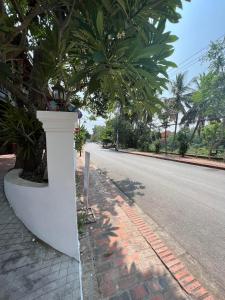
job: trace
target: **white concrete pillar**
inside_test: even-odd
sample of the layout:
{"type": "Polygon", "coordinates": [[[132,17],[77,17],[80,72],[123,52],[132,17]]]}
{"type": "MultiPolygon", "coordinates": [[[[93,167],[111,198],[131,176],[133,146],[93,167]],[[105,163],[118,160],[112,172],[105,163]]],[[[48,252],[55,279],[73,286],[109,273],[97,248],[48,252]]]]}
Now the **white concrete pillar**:
{"type": "Polygon", "coordinates": [[[73,130],[77,125],[77,113],[70,112],[37,111],[37,118],[43,123],[43,127],[46,133],[47,151],[48,180],[49,184],[49,193],[46,210],[50,211],[49,218],[44,221],[49,223],[48,225],[48,233],[51,238],[51,244],[57,249],[79,260],[79,246],[77,226],[76,198],[75,177],[75,156],[73,130]]]}

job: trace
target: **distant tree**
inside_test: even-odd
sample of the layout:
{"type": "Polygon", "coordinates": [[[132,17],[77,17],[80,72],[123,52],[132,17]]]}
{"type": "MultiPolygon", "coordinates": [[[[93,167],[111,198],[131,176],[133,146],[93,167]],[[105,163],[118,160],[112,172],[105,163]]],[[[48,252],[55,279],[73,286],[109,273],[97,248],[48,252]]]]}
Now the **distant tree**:
{"type": "MultiPolygon", "coordinates": [[[[195,124],[195,128],[191,137],[190,142],[192,141],[197,131],[200,133],[201,129],[204,125],[206,121],[213,121],[221,120],[225,130],[225,37],[223,40],[211,43],[209,50],[203,59],[209,63],[209,73],[200,75],[195,81],[197,89],[193,94],[192,98],[192,102],[190,103],[190,107],[181,120],[181,124],[189,125],[190,124],[195,124]]],[[[222,130],[221,135],[220,142],[224,139],[224,130],[222,130]]]]}
{"type": "Polygon", "coordinates": [[[207,53],[204,57],[203,60],[209,62],[209,67],[210,71],[224,74],[225,72],[225,36],[224,38],[215,42],[211,42],[210,47],[207,53]]]}
{"type": "Polygon", "coordinates": [[[173,137],[172,150],[174,150],[174,146],[176,138],[177,129],[178,123],[178,119],[179,113],[185,114],[186,110],[185,111],[185,106],[190,107],[189,104],[189,100],[190,96],[188,95],[187,94],[190,89],[189,85],[185,83],[185,73],[179,73],[174,81],[171,82],[171,89],[173,96],[172,109],[174,110],[175,114],[175,129],[173,137]]]}
{"type": "Polygon", "coordinates": [[[217,150],[217,147],[222,144],[225,145],[225,138],[222,142],[221,139],[221,134],[225,135],[224,134],[224,131],[222,134],[221,131],[224,130],[221,122],[213,121],[211,122],[203,128],[202,133],[203,139],[205,142],[209,152],[208,151],[209,156],[211,156],[214,149],[217,150]]]}
{"type": "Polygon", "coordinates": [[[74,134],[75,144],[75,148],[80,154],[81,157],[83,147],[88,137],[90,136],[88,131],[87,130],[84,126],[83,124],[80,128],[80,130],[74,134]]]}
{"type": "Polygon", "coordinates": [[[91,136],[91,141],[96,142],[100,142],[102,140],[102,136],[105,130],[105,126],[95,125],[93,129],[93,132],[91,136]]]}
{"type": "Polygon", "coordinates": [[[158,117],[160,121],[161,125],[159,126],[165,131],[163,132],[164,136],[165,151],[166,155],[168,151],[168,145],[167,141],[168,133],[167,129],[171,126],[171,121],[173,121],[173,114],[171,114],[171,108],[170,104],[166,103],[164,103],[164,107],[162,111],[158,114],[158,117]]]}
{"type": "MultiPolygon", "coordinates": [[[[152,107],[156,105],[157,93],[161,93],[167,82],[167,69],[176,65],[166,59],[174,52],[172,44],[177,38],[165,30],[166,21],[177,23],[181,17],[176,8],[182,8],[182,0],[176,0],[147,1],[139,0],[132,1],[116,0],[108,1],[104,0],[88,1],[63,0],[35,1],[14,1],[2,0],[0,6],[0,69],[0,84],[10,92],[14,100],[26,113],[35,117],[36,109],[45,110],[50,95],[49,90],[51,85],[60,82],[66,90],[66,103],[71,101],[78,106],[84,106],[99,115],[104,115],[113,104],[119,100],[124,107],[130,101],[146,102],[152,107]],[[85,97],[77,97],[81,91],[85,97]]],[[[44,140],[42,135],[37,141],[33,149],[44,149],[45,145],[39,142],[44,140]]],[[[43,151],[38,151],[35,156],[41,161],[43,151]]]]}

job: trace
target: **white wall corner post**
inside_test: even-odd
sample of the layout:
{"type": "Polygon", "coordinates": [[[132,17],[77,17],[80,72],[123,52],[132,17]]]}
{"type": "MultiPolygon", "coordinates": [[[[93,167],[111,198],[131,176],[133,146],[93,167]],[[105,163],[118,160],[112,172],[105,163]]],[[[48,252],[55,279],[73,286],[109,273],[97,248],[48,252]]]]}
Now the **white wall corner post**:
{"type": "Polygon", "coordinates": [[[46,133],[47,155],[48,176],[49,188],[49,195],[46,204],[46,211],[50,212],[45,217],[44,222],[48,223],[46,235],[47,234],[52,237],[50,244],[58,250],[71,256],[76,258],[78,260],[80,259],[79,250],[79,245],[77,225],[76,200],[75,173],[75,156],[73,131],[77,124],[78,117],[77,113],[69,112],[37,111],[37,118],[43,123],[43,127],[46,133]]]}

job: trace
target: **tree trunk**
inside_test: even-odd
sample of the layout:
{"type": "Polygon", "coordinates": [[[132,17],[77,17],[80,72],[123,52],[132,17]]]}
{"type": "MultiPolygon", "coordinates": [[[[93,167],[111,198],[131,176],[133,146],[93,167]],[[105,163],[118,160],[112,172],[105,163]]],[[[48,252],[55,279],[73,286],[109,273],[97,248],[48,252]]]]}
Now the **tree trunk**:
{"type": "Polygon", "coordinates": [[[191,145],[191,141],[192,142],[196,132],[199,126],[200,122],[199,118],[198,120],[195,127],[189,142],[191,145]]]}
{"type": "Polygon", "coordinates": [[[23,169],[24,167],[24,160],[22,155],[19,149],[18,148],[17,146],[16,150],[16,154],[15,152],[16,156],[16,159],[14,168],[17,169],[23,169]]]}
{"type": "Polygon", "coordinates": [[[46,139],[45,132],[43,132],[39,139],[38,144],[36,148],[35,155],[35,166],[34,175],[39,178],[44,178],[45,174],[47,174],[47,154],[46,143],[46,139]]]}
{"type": "Polygon", "coordinates": [[[175,142],[177,130],[178,120],[178,112],[176,115],[175,124],[175,128],[173,140],[172,147],[172,153],[174,150],[175,142]]]}
{"type": "Polygon", "coordinates": [[[167,150],[167,129],[165,126],[165,152],[166,156],[168,151],[167,150]]]}

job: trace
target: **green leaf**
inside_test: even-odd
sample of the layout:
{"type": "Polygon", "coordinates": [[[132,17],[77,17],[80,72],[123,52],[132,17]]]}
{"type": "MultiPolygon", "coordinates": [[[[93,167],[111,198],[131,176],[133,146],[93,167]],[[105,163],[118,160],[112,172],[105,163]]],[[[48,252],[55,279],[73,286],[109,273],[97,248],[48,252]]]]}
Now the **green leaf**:
{"type": "Polygon", "coordinates": [[[98,62],[102,62],[105,61],[105,57],[103,53],[99,51],[97,51],[93,53],[93,57],[94,61],[100,63],[98,62]]]}
{"type": "Polygon", "coordinates": [[[168,40],[167,38],[167,43],[172,43],[178,40],[179,38],[175,35],[169,35],[168,40]]]}
{"type": "Polygon", "coordinates": [[[154,55],[159,54],[160,51],[163,50],[164,45],[152,45],[152,46],[136,51],[134,51],[132,55],[129,57],[135,61],[137,61],[142,58],[149,58],[154,55]]]}
{"type": "Polygon", "coordinates": [[[100,36],[102,36],[104,27],[104,20],[103,11],[101,10],[99,10],[97,16],[97,18],[96,23],[98,32],[100,36]]]}
{"type": "Polygon", "coordinates": [[[173,62],[164,60],[163,64],[168,67],[172,67],[175,68],[178,66],[173,62]]]}
{"type": "Polygon", "coordinates": [[[1,69],[0,74],[0,78],[5,80],[6,79],[7,79],[12,75],[11,72],[10,66],[8,64],[0,62],[0,71],[1,69]]]}
{"type": "Polygon", "coordinates": [[[163,32],[165,29],[166,23],[166,19],[161,19],[158,24],[157,30],[159,33],[163,33],[163,32]]]}
{"type": "Polygon", "coordinates": [[[126,15],[127,17],[128,15],[127,14],[125,1],[123,0],[117,0],[117,1],[122,8],[124,12],[126,15]]]}

